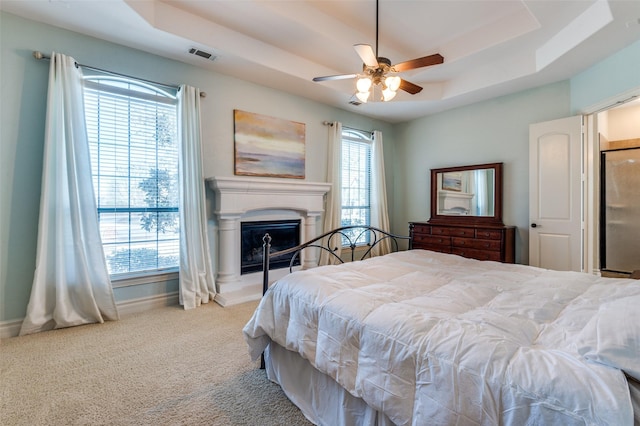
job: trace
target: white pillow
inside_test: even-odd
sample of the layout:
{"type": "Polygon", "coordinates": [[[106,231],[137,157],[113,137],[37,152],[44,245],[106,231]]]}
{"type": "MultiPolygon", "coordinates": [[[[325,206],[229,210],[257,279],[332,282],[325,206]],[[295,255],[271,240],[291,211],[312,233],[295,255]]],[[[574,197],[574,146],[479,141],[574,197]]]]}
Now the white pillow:
{"type": "Polygon", "coordinates": [[[578,351],[585,359],[617,368],[624,371],[628,375],[640,381],[640,296],[632,296],[618,299],[601,305],[596,315],[591,319],[580,333],[577,340],[578,351]]]}

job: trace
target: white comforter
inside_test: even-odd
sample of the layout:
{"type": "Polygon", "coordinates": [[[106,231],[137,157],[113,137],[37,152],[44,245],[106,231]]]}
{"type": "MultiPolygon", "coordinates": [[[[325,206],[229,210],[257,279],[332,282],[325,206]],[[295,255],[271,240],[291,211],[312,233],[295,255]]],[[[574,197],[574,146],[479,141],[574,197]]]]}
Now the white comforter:
{"type": "Polygon", "coordinates": [[[526,266],[484,262],[422,250],[412,250],[339,266],[326,266],[289,274],[271,287],[243,331],[253,359],[257,359],[271,340],[309,360],[320,371],[328,375],[353,394],[400,425],[469,425],[473,424],[550,425],[594,424],[633,425],[633,412],[626,374],[640,379],[640,281],[605,279],[582,273],[550,271],[526,266]]]}

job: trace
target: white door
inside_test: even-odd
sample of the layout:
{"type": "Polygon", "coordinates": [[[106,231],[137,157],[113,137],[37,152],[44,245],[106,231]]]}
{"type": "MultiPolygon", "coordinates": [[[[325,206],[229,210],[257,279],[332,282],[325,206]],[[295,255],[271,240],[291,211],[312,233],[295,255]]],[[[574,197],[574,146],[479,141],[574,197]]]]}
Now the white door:
{"type": "Polygon", "coordinates": [[[530,169],[529,200],[530,204],[529,261],[530,265],[548,269],[582,271],[583,224],[582,211],[583,177],[582,165],[583,151],[583,116],[577,116],[530,125],[530,169]]]}

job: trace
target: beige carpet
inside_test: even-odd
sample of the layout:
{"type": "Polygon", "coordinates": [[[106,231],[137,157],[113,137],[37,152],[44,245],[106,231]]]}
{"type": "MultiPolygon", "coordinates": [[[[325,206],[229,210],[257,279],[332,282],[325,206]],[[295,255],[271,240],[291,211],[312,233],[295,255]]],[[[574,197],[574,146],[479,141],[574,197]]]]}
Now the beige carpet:
{"type": "Polygon", "coordinates": [[[0,424],[7,426],[22,425],[310,425],[301,413],[249,358],[241,330],[257,305],[253,302],[225,308],[213,303],[188,311],[176,306],[163,308],[124,318],[119,321],[70,328],[3,340],[0,345],[0,424]]]}

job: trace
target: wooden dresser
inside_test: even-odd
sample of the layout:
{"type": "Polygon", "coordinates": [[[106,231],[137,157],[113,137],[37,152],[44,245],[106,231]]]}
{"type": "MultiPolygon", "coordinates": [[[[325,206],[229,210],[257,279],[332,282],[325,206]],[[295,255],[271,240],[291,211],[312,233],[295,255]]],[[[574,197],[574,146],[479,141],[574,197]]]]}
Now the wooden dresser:
{"type": "Polygon", "coordinates": [[[434,224],[427,222],[410,222],[411,249],[425,249],[439,252],[455,254],[473,259],[498,261],[506,263],[515,263],[515,226],[479,224],[434,224]]]}

